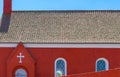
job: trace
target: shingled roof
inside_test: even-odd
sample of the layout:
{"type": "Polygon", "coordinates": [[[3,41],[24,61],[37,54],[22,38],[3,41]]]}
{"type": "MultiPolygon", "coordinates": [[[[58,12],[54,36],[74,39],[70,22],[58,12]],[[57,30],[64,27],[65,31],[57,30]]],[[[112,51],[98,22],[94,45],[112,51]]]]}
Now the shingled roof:
{"type": "Polygon", "coordinates": [[[120,43],[120,11],[115,10],[111,11],[104,11],[106,10],[101,11],[97,10],[98,11],[14,11],[10,14],[12,15],[3,15],[2,20],[0,31],[0,42],[18,42],[37,43],[120,43]],[[4,28],[4,25],[8,25],[6,26],[4,28]]]}

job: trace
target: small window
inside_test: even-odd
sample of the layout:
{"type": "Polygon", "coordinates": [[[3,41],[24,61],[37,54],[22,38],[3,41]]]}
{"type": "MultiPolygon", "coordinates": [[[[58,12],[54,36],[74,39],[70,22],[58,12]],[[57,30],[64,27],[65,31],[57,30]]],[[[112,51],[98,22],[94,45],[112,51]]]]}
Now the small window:
{"type": "Polygon", "coordinates": [[[99,58],[96,62],[96,71],[98,72],[108,70],[109,66],[108,68],[108,63],[107,59],[103,58],[99,58]]]}
{"type": "Polygon", "coordinates": [[[15,73],[15,77],[27,77],[27,72],[23,69],[19,68],[21,69],[17,69],[15,73]]]}
{"type": "Polygon", "coordinates": [[[63,75],[66,75],[66,60],[62,58],[58,58],[55,62],[55,77],[59,77],[63,75]]]}

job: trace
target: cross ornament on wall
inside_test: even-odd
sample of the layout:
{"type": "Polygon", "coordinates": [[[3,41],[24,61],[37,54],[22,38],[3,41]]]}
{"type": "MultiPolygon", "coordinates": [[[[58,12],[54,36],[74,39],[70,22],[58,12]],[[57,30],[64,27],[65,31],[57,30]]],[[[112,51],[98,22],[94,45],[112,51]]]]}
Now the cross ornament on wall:
{"type": "Polygon", "coordinates": [[[19,58],[19,63],[22,63],[22,59],[26,56],[22,55],[22,52],[20,52],[18,56],[17,54],[17,58],[19,58]]]}

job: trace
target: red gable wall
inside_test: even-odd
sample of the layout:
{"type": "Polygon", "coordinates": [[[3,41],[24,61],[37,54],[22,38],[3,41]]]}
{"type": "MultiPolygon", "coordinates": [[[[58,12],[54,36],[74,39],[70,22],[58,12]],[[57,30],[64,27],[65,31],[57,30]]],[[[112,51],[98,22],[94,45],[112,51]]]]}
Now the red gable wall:
{"type": "MultiPolygon", "coordinates": [[[[26,49],[30,54],[35,61],[36,62],[35,69],[36,70],[35,74],[36,76],[34,77],[54,77],[54,63],[57,58],[61,57],[65,59],[66,59],[67,63],[67,73],[68,75],[75,74],[79,74],[89,72],[94,72],[95,70],[95,63],[97,59],[102,57],[107,59],[108,60],[110,65],[109,68],[111,69],[120,67],[120,55],[119,57],[120,53],[120,48],[26,48],[26,49]]],[[[15,48],[0,48],[0,53],[1,51],[0,58],[0,75],[1,77],[5,77],[6,75],[6,62],[8,58],[9,55],[13,52],[15,48]]]]}

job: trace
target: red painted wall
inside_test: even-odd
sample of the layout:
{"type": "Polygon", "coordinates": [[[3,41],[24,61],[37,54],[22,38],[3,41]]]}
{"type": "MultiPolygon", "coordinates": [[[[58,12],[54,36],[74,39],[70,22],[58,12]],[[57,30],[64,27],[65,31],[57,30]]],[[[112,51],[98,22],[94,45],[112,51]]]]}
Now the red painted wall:
{"type": "MultiPolygon", "coordinates": [[[[75,74],[79,74],[89,72],[94,72],[95,70],[95,63],[97,59],[102,57],[108,59],[110,66],[109,68],[111,69],[118,68],[120,67],[120,48],[26,48],[29,53],[30,53],[32,58],[34,59],[36,63],[35,67],[36,71],[35,74],[36,76],[34,77],[54,77],[54,63],[57,58],[61,57],[66,59],[67,63],[67,73],[68,75],[75,74]]],[[[0,53],[1,51],[0,58],[0,76],[2,77],[6,77],[6,60],[7,60],[9,55],[13,52],[15,48],[0,48],[0,53]]]]}
{"type": "Polygon", "coordinates": [[[15,49],[13,48],[0,48],[0,76],[2,77],[6,77],[7,76],[6,73],[6,62],[8,58],[8,55],[15,49]]]}

